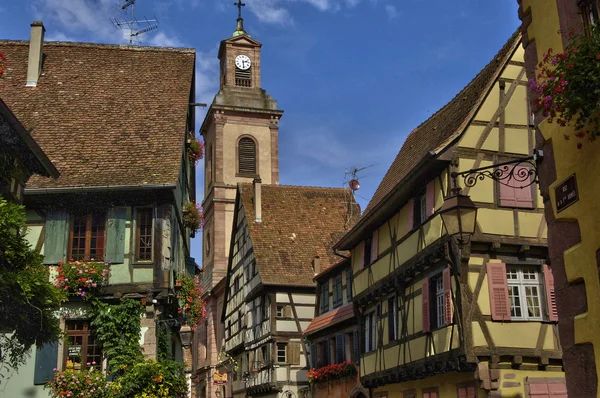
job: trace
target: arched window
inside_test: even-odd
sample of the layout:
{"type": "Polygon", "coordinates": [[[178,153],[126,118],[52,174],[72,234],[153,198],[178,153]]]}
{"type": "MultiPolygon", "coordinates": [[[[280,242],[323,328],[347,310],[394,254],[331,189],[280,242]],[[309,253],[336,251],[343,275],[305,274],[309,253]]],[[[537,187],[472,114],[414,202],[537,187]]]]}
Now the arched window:
{"type": "Polygon", "coordinates": [[[256,162],[256,145],[253,139],[248,137],[244,137],[239,140],[238,145],[238,173],[248,175],[257,175],[256,162]]]}

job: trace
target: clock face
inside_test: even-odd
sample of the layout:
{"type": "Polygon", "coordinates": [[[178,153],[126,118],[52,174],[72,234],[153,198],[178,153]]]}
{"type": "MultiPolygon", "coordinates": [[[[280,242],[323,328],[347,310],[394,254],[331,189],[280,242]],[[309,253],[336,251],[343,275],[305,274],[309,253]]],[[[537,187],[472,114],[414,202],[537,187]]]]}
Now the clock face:
{"type": "Polygon", "coordinates": [[[246,70],[250,68],[251,64],[251,62],[250,58],[246,55],[238,55],[235,59],[235,63],[236,67],[242,70],[246,70]]]}

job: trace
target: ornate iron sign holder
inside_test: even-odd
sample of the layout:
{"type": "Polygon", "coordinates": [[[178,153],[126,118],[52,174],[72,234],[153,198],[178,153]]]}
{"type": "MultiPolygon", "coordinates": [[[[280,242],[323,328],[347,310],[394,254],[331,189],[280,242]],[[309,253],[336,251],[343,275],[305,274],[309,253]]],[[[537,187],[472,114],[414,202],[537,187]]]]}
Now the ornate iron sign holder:
{"type": "Polygon", "coordinates": [[[537,149],[532,156],[527,157],[504,162],[485,167],[478,168],[460,172],[454,171],[450,173],[454,183],[454,187],[458,187],[457,182],[457,177],[462,177],[463,181],[465,187],[473,187],[479,181],[489,178],[502,184],[509,187],[522,189],[530,186],[538,181],[538,173],[536,161],[543,157],[543,151],[537,149]]]}

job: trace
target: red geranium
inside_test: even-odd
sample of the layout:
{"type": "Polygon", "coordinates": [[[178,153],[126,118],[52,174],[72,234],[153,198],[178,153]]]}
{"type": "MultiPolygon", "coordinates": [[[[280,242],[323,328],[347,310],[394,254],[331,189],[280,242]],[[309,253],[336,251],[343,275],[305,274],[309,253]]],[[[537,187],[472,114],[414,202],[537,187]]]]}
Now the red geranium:
{"type": "Polygon", "coordinates": [[[317,369],[313,368],[308,371],[307,378],[311,384],[328,381],[347,378],[357,375],[357,370],[355,364],[349,361],[341,362],[343,363],[327,365],[317,369]]]}

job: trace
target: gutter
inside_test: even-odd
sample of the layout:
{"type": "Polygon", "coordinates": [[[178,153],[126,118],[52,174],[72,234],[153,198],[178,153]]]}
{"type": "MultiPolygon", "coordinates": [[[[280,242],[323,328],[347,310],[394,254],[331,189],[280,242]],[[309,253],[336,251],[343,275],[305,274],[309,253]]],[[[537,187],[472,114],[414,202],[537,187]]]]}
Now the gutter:
{"type": "Polygon", "coordinates": [[[433,151],[428,151],[421,159],[400,182],[398,182],[392,190],[372,209],[365,215],[363,215],[351,230],[342,237],[333,247],[334,251],[341,250],[349,250],[348,246],[357,240],[367,225],[377,219],[382,208],[386,204],[396,195],[401,188],[405,187],[410,180],[415,178],[415,174],[422,169],[429,163],[436,158],[436,153],[433,151]]]}
{"type": "Polygon", "coordinates": [[[78,193],[104,191],[117,191],[140,190],[170,189],[175,189],[177,184],[146,184],[144,185],[130,185],[112,186],[108,185],[104,186],[96,186],[74,187],[55,188],[25,189],[25,195],[31,195],[55,194],[64,193],[78,193]]]}

